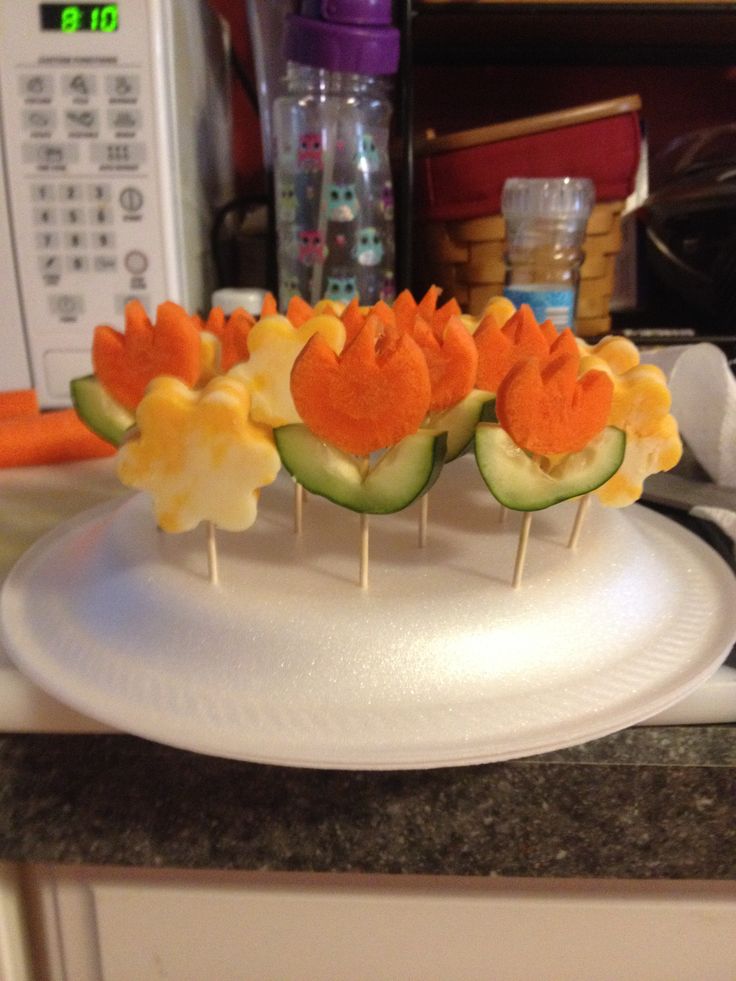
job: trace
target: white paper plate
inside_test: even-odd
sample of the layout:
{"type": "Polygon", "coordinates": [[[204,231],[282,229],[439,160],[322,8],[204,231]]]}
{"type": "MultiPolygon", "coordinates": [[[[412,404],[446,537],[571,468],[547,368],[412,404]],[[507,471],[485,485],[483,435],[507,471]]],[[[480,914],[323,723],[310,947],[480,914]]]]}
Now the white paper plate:
{"type": "Polygon", "coordinates": [[[149,498],[140,494],[87,513],[55,529],[22,557],[5,582],[1,607],[3,635],[9,654],[33,681],[82,712],[125,731],[191,750],[252,761],[326,768],[397,769],[498,761],[557,749],[622,729],[669,707],[716,670],[736,638],[736,581],[725,563],[698,538],[659,515],[636,505],[622,512],[591,506],[577,552],[565,548],[576,505],[567,503],[535,515],[523,584],[515,591],[510,585],[520,517],[511,513],[504,524],[471,459],[449,466],[431,493],[428,545],[417,547],[418,508],[370,520],[370,586],[358,586],[359,517],[312,496],[306,504],[303,535],[293,534],[291,482],[284,478],[263,492],[257,524],[244,534],[218,533],[221,585],[208,583],[204,531],[174,537],[156,532],[149,498]]]}

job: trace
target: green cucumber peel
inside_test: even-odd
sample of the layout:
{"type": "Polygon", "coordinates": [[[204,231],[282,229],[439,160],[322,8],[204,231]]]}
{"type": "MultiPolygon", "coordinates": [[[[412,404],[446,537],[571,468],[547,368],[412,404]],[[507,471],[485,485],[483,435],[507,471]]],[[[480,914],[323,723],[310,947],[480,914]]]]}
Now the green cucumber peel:
{"type": "Polygon", "coordinates": [[[375,460],[358,458],[322,441],[303,424],[292,424],[274,429],[275,442],[285,468],[297,482],[310,492],[324,497],[336,504],[359,513],[378,514],[393,513],[403,509],[429,490],[440,474],[445,459],[447,439],[445,431],[422,429],[406,437],[375,460]]]}
{"type": "Polygon", "coordinates": [[[496,421],[495,408],[495,394],[478,389],[474,389],[460,402],[446,410],[430,414],[425,423],[426,428],[442,430],[447,431],[447,454],[445,462],[449,463],[472,449],[476,426],[481,421],[496,421]]]}
{"type": "Polygon", "coordinates": [[[136,423],[134,415],[114,399],[105,389],[93,374],[70,380],[70,390],[72,403],[79,418],[92,432],[115,447],[119,447],[124,440],[126,432],[136,423]]]}
{"type": "Polygon", "coordinates": [[[623,431],[614,427],[606,427],[583,450],[565,455],[553,463],[544,458],[540,462],[517,446],[510,437],[498,424],[480,423],[476,429],[475,454],[480,472],[489,490],[500,504],[512,510],[523,511],[541,510],[566,500],[584,495],[603,485],[621,467],[626,447],[626,437],[623,431]]]}

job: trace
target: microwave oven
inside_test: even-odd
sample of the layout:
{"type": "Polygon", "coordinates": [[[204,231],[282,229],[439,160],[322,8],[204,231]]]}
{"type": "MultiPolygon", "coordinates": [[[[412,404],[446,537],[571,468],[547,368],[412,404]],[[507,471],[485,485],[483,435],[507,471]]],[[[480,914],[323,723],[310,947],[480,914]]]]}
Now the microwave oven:
{"type": "Polygon", "coordinates": [[[138,297],[152,316],[158,304],[170,298],[191,310],[203,309],[214,286],[210,231],[215,211],[232,197],[232,162],[227,33],[220,18],[201,0],[119,0],[115,3],[74,4],[0,0],[0,286],[4,302],[0,329],[5,355],[0,361],[0,390],[34,387],[44,408],[69,404],[69,379],[91,372],[91,338],[96,324],[122,325],[125,302],[138,297]]]}

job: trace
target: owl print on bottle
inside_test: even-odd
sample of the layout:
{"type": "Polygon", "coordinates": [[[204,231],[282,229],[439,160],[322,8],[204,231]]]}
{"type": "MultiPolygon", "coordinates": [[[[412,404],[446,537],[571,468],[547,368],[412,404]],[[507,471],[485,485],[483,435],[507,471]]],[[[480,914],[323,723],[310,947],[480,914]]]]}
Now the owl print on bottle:
{"type": "Polygon", "coordinates": [[[328,250],[322,234],[319,230],[301,230],[298,234],[298,259],[299,263],[308,266],[323,264],[327,258],[328,250]]]}
{"type": "Polygon", "coordinates": [[[356,152],[354,159],[356,167],[360,172],[367,173],[377,171],[381,165],[381,156],[374,138],[370,133],[362,133],[358,136],[356,152]]]}
{"type": "Polygon", "coordinates": [[[380,264],[384,255],[384,249],[380,234],[375,227],[366,227],[361,229],[358,233],[353,251],[355,260],[362,266],[375,266],[380,264]]]}
{"type": "Polygon", "coordinates": [[[333,183],[330,187],[328,197],[328,206],[327,216],[330,222],[347,223],[355,220],[359,213],[360,204],[355,183],[347,183],[343,184],[333,183]]]}
{"type": "Polygon", "coordinates": [[[326,285],[325,294],[325,298],[338,302],[347,303],[358,293],[356,276],[328,276],[326,285]]]}
{"type": "Polygon", "coordinates": [[[392,181],[384,181],[381,191],[379,203],[379,207],[383,218],[387,221],[392,221],[394,217],[394,194],[392,181]]]}
{"type": "Polygon", "coordinates": [[[395,277],[393,271],[388,269],[384,271],[381,283],[380,292],[380,299],[384,300],[385,302],[390,303],[395,299],[396,293],[395,277]]]}
{"type": "Polygon", "coordinates": [[[295,188],[293,182],[287,181],[283,181],[278,192],[278,207],[277,211],[279,218],[279,222],[287,225],[292,224],[296,221],[297,213],[297,200],[295,188]]]}
{"type": "Polygon", "coordinates": [[[300,171],[305,172],[321,172],[323,168],[323,149],[321,132],[316,131],[311,132],[306,132],[300,135],[299,140],[297,154],[297,166],[300,171]]]}

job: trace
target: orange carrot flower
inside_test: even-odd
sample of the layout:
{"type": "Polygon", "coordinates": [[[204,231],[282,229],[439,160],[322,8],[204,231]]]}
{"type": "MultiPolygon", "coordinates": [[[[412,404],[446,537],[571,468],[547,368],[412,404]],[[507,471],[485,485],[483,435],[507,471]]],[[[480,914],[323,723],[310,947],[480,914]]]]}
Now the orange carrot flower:
{"type": "Polygon", "coordinates": [[[431,392],[429,372],[422,351],[410,336],[382,322],[378,316],[371,314],[357,334],[338,356],[319,334],[312,337],[295,362],[291,375],[291,393],[298,412],[304,422],[316,435],[346,452],[363,455],[391,446],[419,428],[428,411],[431,392]]]}

